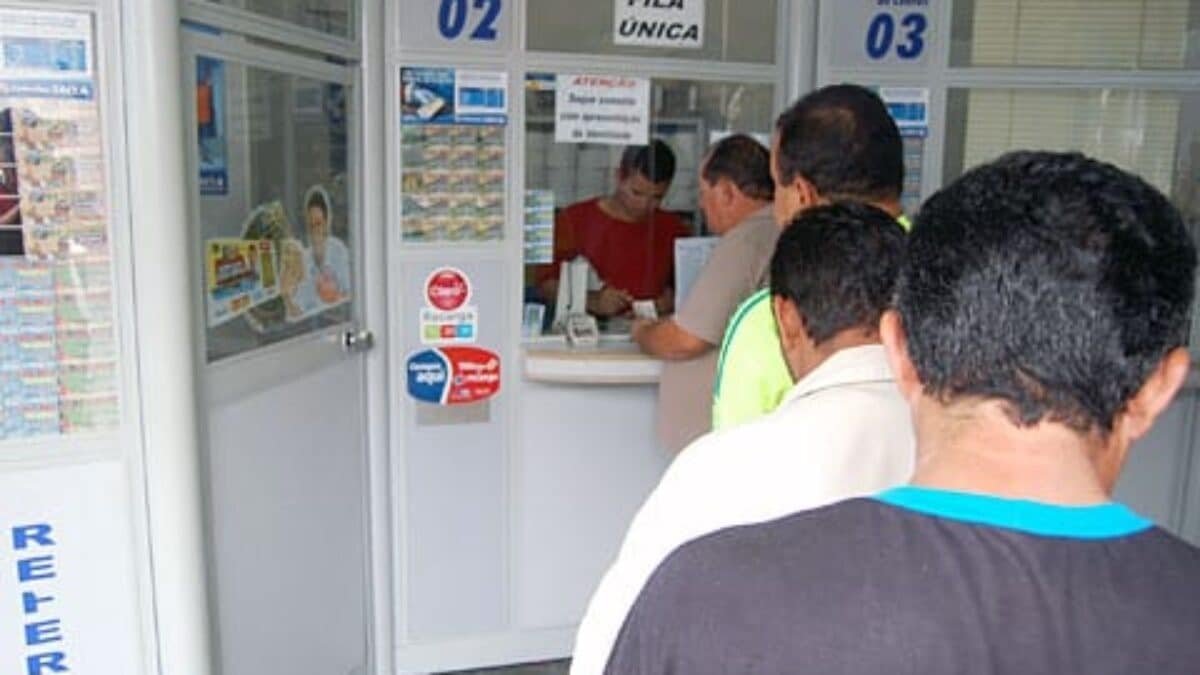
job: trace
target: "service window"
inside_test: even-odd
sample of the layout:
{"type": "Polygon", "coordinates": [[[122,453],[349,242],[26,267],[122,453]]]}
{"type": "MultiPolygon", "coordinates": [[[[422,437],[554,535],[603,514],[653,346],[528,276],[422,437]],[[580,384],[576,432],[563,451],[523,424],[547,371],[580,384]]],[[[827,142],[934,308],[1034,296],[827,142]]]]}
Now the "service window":
{"type": "Polygon", "coordinates": [[[778,1],[769,0],[528,0],[527,48],[531,51],[539,51],[651,57],[770,64],[776,61],[776,42],[773,30],[778,22],[778,1]],[[763,26],[773,29],[764,32],[763,26]]]}
{"type": "Polygon", "coordinates": [[[699,169],[707,148],[713,141],[733,132],[747,132],[768,144],[774,106],[774,85],[707,81],[545,74],[530,74],[526,86],[525,155],[525,328],[540,323],[543,330],[560,330],[554,321],[559,288],[564,277],[563,262],[587,261],[586,287],[594,292],[606,287],[620,292],[622,300],[612,298],[596,307],[589,298],[588,312],[601,320],[601,331],[620,333],[628,329],[630,315],[652,307],[659,315],[673,310],[678,283],[674,266],[674,239],[706,235],[698,198],[699,169]],[[605,98],[630,103],[630,110],[588,113],[586,101],[605,98]],[[626,93],[605,94],[608,88],[629,88],[626,93]]]}

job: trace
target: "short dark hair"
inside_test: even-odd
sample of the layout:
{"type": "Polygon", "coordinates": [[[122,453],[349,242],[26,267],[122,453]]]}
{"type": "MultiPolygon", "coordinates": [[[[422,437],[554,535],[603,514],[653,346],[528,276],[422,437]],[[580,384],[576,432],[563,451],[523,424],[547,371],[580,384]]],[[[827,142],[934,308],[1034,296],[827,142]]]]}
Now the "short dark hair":
{"type": "Polygon", "coordinates": [[[885,212],[865,203],[845,202],[811,208],[801,212],[781,234],[771,261],[770,285],[772,295],[787,298],[795,304],[803,320],[807,334],[818,345],[847,329],[861,328],[870,332],[876,332],[881,315],[890,305],[905,249],[905,232],[895,219],[885,212]]]}
{"type": "Polygon", "coordinates": [[[653,183],[657,184],[669,182],[674,178],[676,167],[676,159],[674,153],[666,143],[655,138],[649,145],[629,146],[623,151],[619,167],[619,171],[622,176],[630,176],[636,173],[642,175],[653,183]]]}
{"type": "Polygon", "coordinates": [[[329,212],[329,206],[325,194],[319,190],[313,190],[309,196],[306,203],[306,211],[316,207],[321,209],[326,218],[328,218],[329,212]]]}
{"type": "Polygon", "coordinates": [[[774,183],[771,177],[769,151],[760,143],[747,134],[734,134],[719,141],[711,147],[702,168],[701,177],[707,184],[712,185],[722,178],[729,180],[746,196],[756,200],[771,201],[774,193],[774,183]]]}
{"type": "Polygon", "coordinates": [[[788,184],[799,175],[812,184],[821,195],[829,200],[855,200],[870,201],[899,198],[902,192],[904,173],[902,141],[897,127],[882,100],[872,91],[857,85],[843,84],[828,86],[806,95],[780,115],[776,123],[778,140],[777,169],[781,181],[788,184]]]}
{"type": "Polygon", "coordinates": [[[1168,351],[1186,342],[1197,252],[1179,213],[1158,190],[1134,175],[1077,153],[1015,152],[973,170],[929,199],[920,211],[909,241],[909,256],[898,287],[898,307],[907,333],[909,353],[925,391],[945,402],[964,396],[1002,400],[1015,425],[1033,425],[1043,420],[1062,423],[1079,432],[1110,432],[1115,418],[1168,351]]]}

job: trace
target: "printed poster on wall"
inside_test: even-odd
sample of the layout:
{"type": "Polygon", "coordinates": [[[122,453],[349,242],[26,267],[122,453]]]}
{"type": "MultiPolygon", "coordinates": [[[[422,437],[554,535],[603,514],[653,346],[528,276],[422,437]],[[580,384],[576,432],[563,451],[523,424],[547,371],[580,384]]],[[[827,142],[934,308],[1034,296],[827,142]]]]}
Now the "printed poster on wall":
{"type": "Polygon", "coordinates": [[[591,143],[617,145],[646,145],[649,138],[650,98],[650,81],[646,78],[568,74],[559,74],[556,79],[555,141],[561,143],[591,143]]]}
{"type": "Polygon", "coordinates": [[[881,87],[877,90],[902,135],[905,172],[901,201],[902,207],[906,213],[916,213],[921,201],[925,144],[929,129],[930,94],[929,89],[916,87],[881,87]]]}
{"type": "Polygon", "coordinates": [[[142,625],[135,554],[132,507],[126,495],[133,493],[123,461],[94,461],[86,463],[0,473],[0,592],[0,673],[7,675],[52,675],[58,673],[107,673],[137,675],[144,672],[144,646],[139,638],[142,625]]]}
{"type": "Polygon", "coordinates": [[[0,10],[0,402],[0,440],[112,430],[119,424],[119,351],[117,347],[103,142],[94,80],[95,60],[91,13],[12,10],[0,10]]]}
{"type": "Polygon", "coordinates": [[[614,0],[614,44],[619,45],[670,48],[699,48],[703,47],[705,12],[705,0],[614,0]]]}
{"type": "Polygon", "coordinates": [[[226,195],[229,191],[225,111],[225,67],[223,61],[211,57],[199,56],[196,60],[196,110],[200,182],[200,193],[204,196],[226,195]]]}
{"type": "Polygon", "coordinates": [[[503,71],[484,71],[423,67],[407,67],[401,69],[401,111],[403,124],[460,124],[505,125],[507,121],[507,73],[503,71]]]}
{"type": "Polygon", "coordinates": [[[447,68],[403,68],[401,72],[402,88],[402,161],[401,194],[402,236],[405,242],[494,241],[503,237],[505,205],[505,127],[507,120],[507,74],[503,72],[458,70],[447,68]]]}

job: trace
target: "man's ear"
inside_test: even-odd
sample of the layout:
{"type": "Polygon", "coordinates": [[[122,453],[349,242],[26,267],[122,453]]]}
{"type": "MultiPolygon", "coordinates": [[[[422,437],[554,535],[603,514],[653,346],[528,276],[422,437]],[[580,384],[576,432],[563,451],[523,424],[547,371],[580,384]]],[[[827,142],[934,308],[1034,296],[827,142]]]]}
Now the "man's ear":
{"type": "Polygon", "coordinates": [[[1168,407],[1187,378],[1190,368],[1190,357],[1188,351],[1181,346],[1172,350],[1159,361],[1146,380],[1118,415],[1118,425],[1130,443],[1144,436],[1152,427],[1155,421],[1168,407]]]}
{"type": "Polygon", "coordinates": [[[907,338],[901,317],[895,309],[889,309],[884,312],[880,320],[879,331],[881,340],[885,348],[890,367],[903,398],[911,404],[921,395],[923,388],[919,377],[908,351],[907,338]]]}
{"type": "Polygon", "coordinates": [[[800,340],[807,336],[803,321],[794,302],[782,296],[772,295],[772,307],[779,333],[781,345],[786,354],[800,340]]]}
{"type": "Polygon", "coordinates": [[[721,206],[727,208],[733,203],[737,195],[737,186],[727,178],[719,178],[714,188],[718,196],[718,200],[721,206]]]}
{"type": "Polygon", "coordinates": [[[823,198],[813,184],[798,173],[793,179],[793,185],[797,192],[801,209],[808,209],[823,203],[823,198]]]}

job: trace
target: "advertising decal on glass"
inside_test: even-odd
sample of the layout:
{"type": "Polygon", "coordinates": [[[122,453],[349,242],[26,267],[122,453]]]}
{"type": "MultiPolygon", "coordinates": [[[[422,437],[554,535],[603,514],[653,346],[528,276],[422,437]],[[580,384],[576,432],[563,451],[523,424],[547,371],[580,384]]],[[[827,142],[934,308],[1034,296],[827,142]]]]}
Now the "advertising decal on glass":
{"type": "Polygon", "coordinates": [[[408,242],[464,241],[469,242],[494,241],[502,238],[504,222],[505,158],[504,128],[507,123],[507,73],[501,72],[458,70],[446,68],[402,68],[401,75],[402,186],[401,191],[402,238],[408,242]]]}
{"type": "Polygon", "coordinates": [[[439,344],[463,344],[476,342],[479,332],[478,308],[469,304],[471,297],[471,282],[465,273],[453,267],[443,267],[435,270],[428,277],[425,284],[425,305],[420,311],[419,321],[421,342],[428,345],[439,344]]]}

